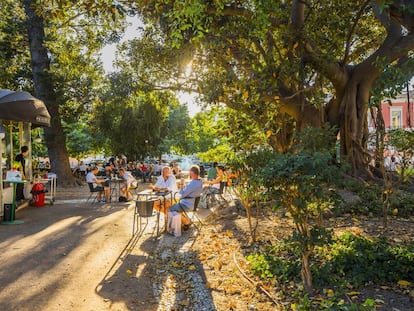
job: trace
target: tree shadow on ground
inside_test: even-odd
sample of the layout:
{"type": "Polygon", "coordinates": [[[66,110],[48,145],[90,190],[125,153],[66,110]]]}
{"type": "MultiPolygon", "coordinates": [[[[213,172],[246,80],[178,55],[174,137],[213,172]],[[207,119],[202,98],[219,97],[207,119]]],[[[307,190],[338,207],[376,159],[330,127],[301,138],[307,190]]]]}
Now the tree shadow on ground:
{"type": "MultiPolygon", "coordinates": [[[[86,257],[89,248],[83,249],[85,242],[90,239],[95,240],[100,233],[108,231],[108,226],[113,226],[113,231],[118,232],[115,222],[123,224],[125,216],[128,212],[126,206],[116,205],[108,205],[92,206],[68,204],[69,205],[56,205],[39,208],[29,207],[19,211],[18,218],[25,223],[18,225],[0,226],[0,246],[2,250],[0,254],[1,267],[0,272],[0,310],[41,310],[61,290],[68,285],[66,275],[61,268],[67,260],[68,256],[79,258],[86,257]]],[[[70,266],[68,274],[81,269],[85,262],[79,260],[70,266]]],[[[94,247],[99,252],[103,246],[99,245],[94,247]]]]}
{"type": "Polygon", "coordinates": [[[98,294],[111,302],[111,304],[118,302],[123,302],[129,310],[147,310],[145,311],[157,310],[158,303],[154,297],[151,279],[153,275],[153,271],[150,264],[151,258],[151,253],[156,249],[156,242],[152,236],[146,237],[143,230],[137,234],[133,236],[123,249],[116,260],[107,272],[105,276],[98,285],[95,290],[98,294]],[[140,246],[139,252],[135,248],[138,243],[140,246]]]}

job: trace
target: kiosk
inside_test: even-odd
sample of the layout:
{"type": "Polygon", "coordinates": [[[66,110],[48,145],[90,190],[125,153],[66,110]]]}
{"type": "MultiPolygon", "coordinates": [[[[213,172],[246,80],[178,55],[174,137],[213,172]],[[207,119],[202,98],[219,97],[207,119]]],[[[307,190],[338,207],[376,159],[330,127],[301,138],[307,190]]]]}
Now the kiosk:
{"type": "MultiPolygon", "coordinates": [[[[5,132],[2,126],[3,120],[13,122],[18,122],[19,126],[19,138],[20,146],[27,145],[29,150],[26,173],[26,181],[20,181],[23,183],[27,181],[31,181],[33,177],[32,166],[32,157],[31,130],[32,126],[50,127],[50,115],[44,103],[27,92],[21,91],[15,91],[0,89],[0,216],[3,216],[4,200],[5,195],[3,189],[3,182],[9,182],[13,184],[12,205],[12,213],[13,221],[10,223],[22,223],[14,219],[15,207],[15,188],[18,182],[15,181],[3,180],[3,154],[5,150],[3,143],[3,139],[5,138],[5,132]]],[[[10,138],[10,159],[14,159],[13,148],[13,140],[10,138]]],[[[13,134],[10,126],[10,136],[13,134]]]]}

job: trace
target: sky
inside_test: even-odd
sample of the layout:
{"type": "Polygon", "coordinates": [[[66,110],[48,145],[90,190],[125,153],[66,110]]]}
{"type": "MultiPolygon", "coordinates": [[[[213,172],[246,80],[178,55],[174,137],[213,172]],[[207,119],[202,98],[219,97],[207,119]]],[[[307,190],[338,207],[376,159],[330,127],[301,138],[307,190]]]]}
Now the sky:
{"type": "MultiPolygon", "coordinates": [[[[114,70],[113,63],[115,56],[116,47],[115,43],[110,45],[106,45],[101,51],[104,69],[108,73],[114,70]]],[[[202,109],[196,104],[194,99],[196,95],[187,93],[177,93],[177,97],[182,104],[187,104],[190,116],[192,117],[202,109]]],[[[137,28],[143,26],[141,22],[138,18],[134,17],[127,17],[127,20],[130,24],[127,29],[121,41],[122,42],[135,38],[138,32],[137,28]]]]}

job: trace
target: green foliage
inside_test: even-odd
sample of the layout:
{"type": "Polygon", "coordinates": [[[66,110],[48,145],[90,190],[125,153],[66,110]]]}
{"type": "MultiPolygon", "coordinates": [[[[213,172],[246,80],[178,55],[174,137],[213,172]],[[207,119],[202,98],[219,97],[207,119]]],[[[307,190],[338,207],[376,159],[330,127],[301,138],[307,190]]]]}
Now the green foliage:
{"type": "Polygon", "coordinates": [[[191,130],[191,134],[189,138],[192,144],[193,152],[198,154],[200,156],[206,161],[213,161],[210,159],[206,156],[204,158],[203,154],[215,148],[215,147],[224,143],[221,137],[217,133],[215,119],[218,112],[217,109],[212,109],[204,112],[197,113],[192,119],[191,130]]]}
{"type": "MultiPolygon", "coordinates": [[[[333,144],[325,143],[322,147],[319,140],[306,140],[306,137],[312,136],[312,129],[303,132],[305,137],[297,140],[298,143],[294,146],[295,153],[275,154],[264,162],[258,163],[266,163],[264,167],[260,168],[256,168],[251,178],[252,182],[260,183],[274,194],[274,198],[279,202],[279,206],[285,206],[288,210],[296,223],[302,223],[311,216],[319,216],[323,208],[331,195],[329,188],[337,182],[340,170],[334,163],[332,154],[333,144]],[[302,144],[305,140],[308,144],[302,144]]],[[[323,130],[313,129],[314,137],[321,137],[323,130]]]]}
{"type": "Polygon", "coordinates": [[[396,193],[392,198],[390,204],[390,213],[392,213],[396,208],[398,211],[397,215],[400,217],[409,217],[414,215],[414,194],[403,190],[399,190],[401,191],[396,191],[396,193]]]}
{"type": "Polygon", "coordinates": [[[297,311],[321,310],[344,311],[376,311],[375,300],[373,299],[367,299],[361,304],[354,303],[346,304],[343,299],[327,298],[322,299],[317,302],[313,301],[305,294],[301,293],[297,293],[298,299],[297,297],[298,302],[291,304],[291,309],[297,311]]]}
{"type": "Polygon", "coordinates": [[[250,269],[258,276],[262,279],[275,279],[277,283],[283,284],[293,280],[297,283],[300,279],[300,261],[294,253],[294,250],[288,241],[284,240],[274,247],[268,247],[261,253],[254,253],[247,256],[247,260],[249,261],[250,269]]]}
{"type": "Polygon", "coordinates": [[[15,90],[31,90],[33,86],[30,65],[30,55],[26,43],[25,13],[19,1],[2,1],[0,8],[0,88],[15,90]]]}
{"type": "Polygon", "coordinates": [[[397,128],[398,129],[393,129],[388,133],[389,139],[388,141],[389,145],[395,147],[401,157],[400,158],[401,160],[397,169],[397,173],[400,177],[400,182],[404,183],[408,182],[409,178],[414,175],[414,170],[413,170],[411,161],[414,156],[414,131],[397,128]]]}
{"type": "Polygon", "coordinates": [[[315,282],[321,286],[334,286],[343,282],[343,284],[348,283],[357,288],[359,286],[369,282],[379,283],[396,282],[401,279],[412,281],[414,280],[414,244],[412,243],[404,247],[400,246],[395,247],[391,246],[386,239],[381,237],[377,239],[370,240],[363,237],[354,235],[350,233],[346,233],[336,239],[330,248],[324,250],[325,263],[321,264],[317,269],[315,266],[315,282]],[[328,255],[330,260],[325,260],[328,255]]]}
{"type": "MultiPolygon", "coordinates": [[[[334,141],[325,141],[322,145],[319,138],[329,136],[330,131],[335,129],[323,129],[309,128],[302,132],[304,136],[298,136],[295,144],[292,148],[292,153],[282,154],[264,150],[251,153],[244,161],[244,173],[249,176],[248,187],[254,191],[253,197],[261,196],[261,201],[266,197],[275,200],[274,208],[285,208],[294,221],[296,229],[292,237],[302,259],[302,277],[307,291],[311,290],[311,278],[308,259],[315,246],[326,244],[330,238],[330,233],[321,227],[312,223],[310,219],[319,219],[325,209],[336,202],[330,189],[339,179],[340,168],[334,164],[334,141]]],[[[252,194],[251,190],[246,194],[252,194]]]]}
{"type": "Polygon", "coordinates": [[[79,158],[85,155],[101,149],[101,152],[105,144],[100,144],[91,134],[90,129],[88,125],[87,119],[84,117],[80,123],[75,124],[71,123],[66,125],[65,128],[67,140],[67,147],[69,155],[76,158],[79,158]]]}
{"type": "MultiPolygon", "coordinates": [[[[310,301],[309,297],[298,291],[283,294],[296,297],[295,310],[373,310],[373,299],[367,299],[360,305],[351,303],[347,303],[342,300],[343,294],[351,288],[358,289],[358,287],[367,283],[385,284],[394,283],[400,280],[414,281],[414,242],[404,246],[394,246],[383,237],[375,239],[369,239],[349,233],[345,233],[333,239],[332,243],[316,248],[314,252],[314,263],[312,267],[315,285],[321,293],[326,289],[334,289],[335,295],[331,297],[326,296],[315,305],[315,301],[310,301]]],[[[274,246],[265,248],[262,252],[250,254],[247,258],[250,264],[250,269],[259,277],[268,281],[274,280],[277,284],[285,284],[291,282],[298,282],[300,269],[300,262],[295,257],[290,239],[285,239],[274,246]]],[[[286,287],[286,291],[292,291],[286,287]]]]}
{"type": "Polygon", "coordinates": [[[135,159],[141,159],[148,155],[153,156],[158,156],[162,153],[160,149],[162,139],[173,132],[173,128],[169,133],[165,128],[169,125],[165,123],[170,112],[171,107],[178,107],[177,101],[173,95],[169,92],[143,92],[138,90],[131,93],[126,99],[121,92],[119,93],[115,92],[116,88],[111,92],[109,92],[105,102],[94,108],[94,121],[98,127],[94,130],[103,134],[109,141],[112,154],[125,154],[128,158],[135,159]],[[164,132],[161,131],[164,126],[164,132]]]}
{"type": "MultiPolygon", "coordinates": [[[[382,188],[378,186],[359,182],[347,182],[345,188],[346,189],[353,192],[359,196],[361,202],[347,206],[343,205],[334,207],[333,211],[338,215],[346,213],[352,213],[355,215],[381,216],[383,212],[383,194],[384,192],[382,188]]],[[[394,209],[398,209],[397,215],[400,217],[406,217],[414,215],[414,194],[404,190],[394,190],[390,199],[390,208],[388,213],[392,214],[394,209]]]]}

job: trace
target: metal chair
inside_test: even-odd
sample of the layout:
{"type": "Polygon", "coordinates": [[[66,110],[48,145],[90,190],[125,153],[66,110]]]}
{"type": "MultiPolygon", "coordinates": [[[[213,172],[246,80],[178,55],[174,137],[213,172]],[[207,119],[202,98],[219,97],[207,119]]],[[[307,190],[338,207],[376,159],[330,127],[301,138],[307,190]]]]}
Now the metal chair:
{"type": "MultiPolygon", "coordinates": [[[[149,218],[155,215],[154,212],[154,204],[156,200],[160,201],[160,199],[156,198],[148,198],[140,199],[138,197],[135,203],[134,215],[133,224],[132,235],[135,235],[135,233],[141,232],[141,231],[143,227],[142,223],[142,219],[145,218],[146,222],[145,226],[149,225],[148,224],[148,218],[149,218]],[[134,230],[137,228],[137,231],[134,230]]],[[[159,234],[159,213],[160,212],[156,213],[157,217],[157,237],[159,234]]]]}
{"type": "Polygon", "coordinates": [[[233,200],[236,198],[240,197],[239,196],[237,189],[237,188],[239,181],[237,177],[236,179],[235,179],[225,187],[225,194],[227,191],[228,196],[230,196],[230,199],[233,200]]]}
{"type": "Polygon", "coordinates": [[[223,195],[225,186],[226,186],[227,182],[220,182],[220,187],[218,190],[218,192],[210,192],[210,191],[205,194],[206,198],[206,204],[207,208],[208,208],[213,205],[213,201],[214,203],[215,201],[221,205],[219,206],[222,206],[220,201],[216,198],[218,198],[222,201],[227,202],[223,195]]]}
{"type": "MultiPolygon", "coordinates": [[[[191,221],[198,230],[200,229],[195,224],[194,217],[202,226],[203,224],[201,220],[196,213],[201,197],[202,196],[197,196],[199,197],[195,197],[194,205],[193,208],[192,213],[191,211],[193,217],[189,217],[188,213],[184,207],[180,203],[180,201],[178,201],[178,203],[182,213],[189,219],[191,220],[191,221]]],[[[175,197],[174,200],[176,200],[175,197]]]]}
{"type": "Polygon", "coordinates": [[[92,198],[94,195],[94,197],[91,204],[98,200],[97,199],[99,193],[103,190],[99,188],[94,188],[93,183],[88,183],[89,188],[90,192],[89,196],[86,201],[87,204],[92,198]]]}

